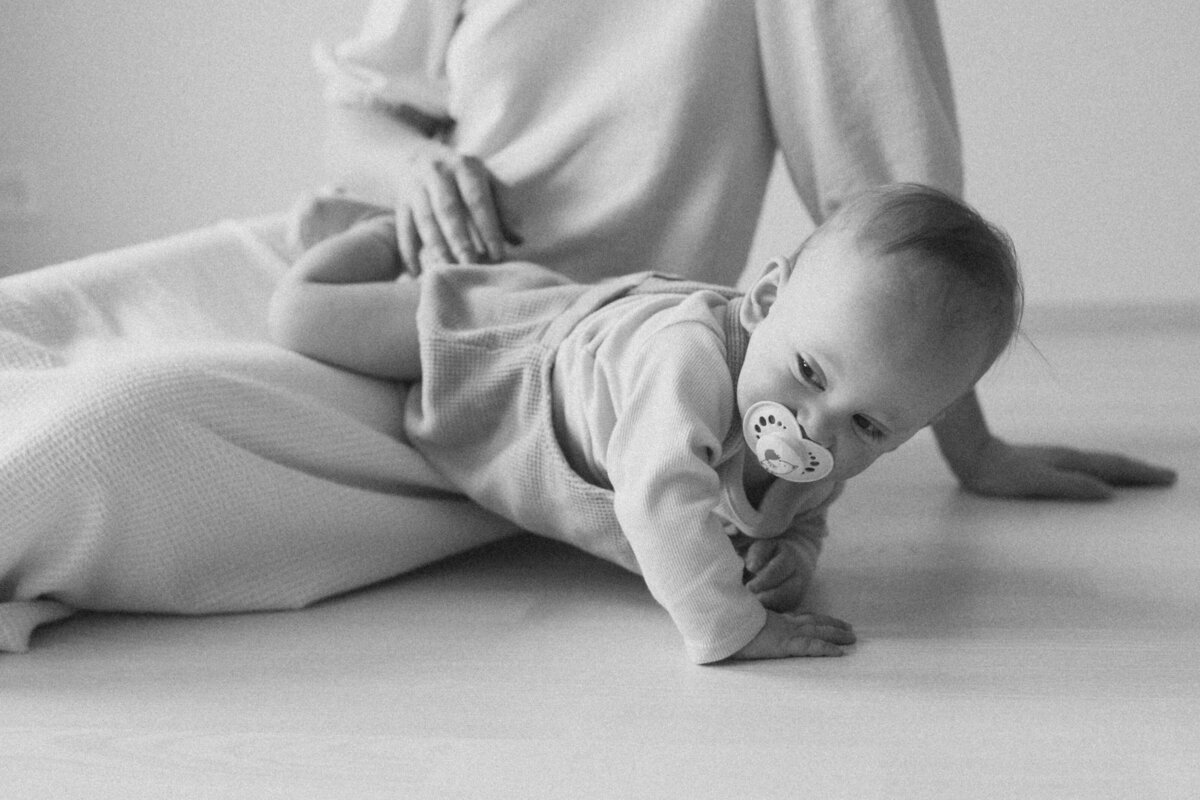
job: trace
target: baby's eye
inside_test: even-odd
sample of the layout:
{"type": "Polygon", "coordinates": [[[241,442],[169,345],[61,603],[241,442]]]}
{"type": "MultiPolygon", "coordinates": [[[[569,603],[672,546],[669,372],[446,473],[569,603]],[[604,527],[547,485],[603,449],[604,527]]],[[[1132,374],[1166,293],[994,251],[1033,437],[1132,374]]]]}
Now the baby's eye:
{"type": "Polygon", "coordinates": [[[820,376],[803,357],[798,357],[797,361],[799,373],[804,380],[812,384],[819,389],[823,391],[825,387],[820,376]]]}
{"type": "Polygon", "coordinates": [[[866,435],[872,440],[877,440],[882,439],[885,435],[882,429],[881,429],[867,417],[861,414],[855,414],[853,418],[854,424],[866,435]]]}

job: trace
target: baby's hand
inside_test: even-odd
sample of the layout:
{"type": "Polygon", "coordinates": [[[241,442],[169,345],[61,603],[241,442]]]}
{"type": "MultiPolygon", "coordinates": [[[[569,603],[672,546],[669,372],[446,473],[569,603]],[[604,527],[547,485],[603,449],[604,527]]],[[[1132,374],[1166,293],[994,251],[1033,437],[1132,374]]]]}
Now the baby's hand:
{"type": "Polygon", "coordinates": [[[742,660],[794,657],[815,657],[840,656],[844,654],[842,646],[853,644],[856,638],[849,624],[837,619],[823,615],[806,613],[784,614],[768,611],[766,624],[753,640],[731,657],[742,660]]]}
{"type": "Polygon", "coordinates": [[[751,573],[745,585],[767,609],[783,612],[796,610],[801,604],[808,581],[808,571],[792,546],[780,539],[756,539],[745,549],[744,558],[746,570],[751,573]]]}

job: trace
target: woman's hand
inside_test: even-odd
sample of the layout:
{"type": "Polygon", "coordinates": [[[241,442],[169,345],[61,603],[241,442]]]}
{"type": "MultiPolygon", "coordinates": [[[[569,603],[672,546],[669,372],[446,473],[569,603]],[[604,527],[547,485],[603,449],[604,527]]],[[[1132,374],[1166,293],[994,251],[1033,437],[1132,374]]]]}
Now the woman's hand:
{"type": "Polygon", "coordinates": [[[1001,497],[1076,500],[1103,500],[1112,496],[1116,487],[1147,487],[1172,485],[1176,479],[1175,471],[1143,462],[1117,453],[1079,450],[1060,446],[1014,445],[990,436],[971,458],[954,464],[955,472],[964,488],[976,494],[1001,497]]]}
{"type": "Polygon", "coordinates": [[[488,263],[503,260],[506,256],[506,245],[519,245],[522,240],[498,200],[499,183],[480,159],[448,150],[421,153],[413,164],[412,177],[396,199],[397,242],[403,260],[410,268],[435,263],[488,263]]]}
{"type": "Polygon", "coordinates": [[[975,392],[971,390],[950,407],[933,426],[939,447],[955,475],[966,490],[981,495],[1001,497],[1076,500],[1102,500],[1112,496],[1114,487],[1141,486],[1169,486],[1177,479],[1174,470],[1153,465],[1115,453],[1088,451],[1059,446],[1013,445],[993,436],[988,430],[975,392]]]}

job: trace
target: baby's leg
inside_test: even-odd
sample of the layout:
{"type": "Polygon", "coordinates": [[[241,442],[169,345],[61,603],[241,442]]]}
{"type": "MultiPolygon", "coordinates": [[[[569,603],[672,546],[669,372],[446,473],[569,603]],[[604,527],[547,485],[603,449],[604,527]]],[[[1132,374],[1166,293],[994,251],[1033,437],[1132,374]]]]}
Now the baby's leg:
{"type": "Polygon", "coordinates": [[[397,243],[394,216],[386,215],[359,221],[344,231],[319,241],[298,258],[289,272],[289,276],[299,280],[323,283],[361,283],[396,279],[404,270],[397,243]]]}
{"type": "Polygon", "coordinates": [[[396,243],[394,221],[390,216],[362,221],[343,233],[324,240],[302,255],[282,280],[271,302],[269,325],[272,337],[279,344],[319,360],[373,376],[412,382],[421,376],[416,320],[419,291],[416,279],[404,274],[396,243]]]}

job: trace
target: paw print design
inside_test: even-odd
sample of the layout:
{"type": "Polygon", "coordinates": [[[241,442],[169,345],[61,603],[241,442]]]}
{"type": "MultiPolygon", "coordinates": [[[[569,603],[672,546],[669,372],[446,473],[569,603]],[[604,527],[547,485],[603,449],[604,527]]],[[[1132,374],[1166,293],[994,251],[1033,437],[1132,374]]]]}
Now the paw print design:
{"type": "Polygon", "coordinates": [[[788,446],[793,432],[786,418],[766,410],[752,418],[751,423],[756,444],[755,451],[763,468],[775,475],[786,475],[801,467],[803,460],[803,454],[788,446]]]}

